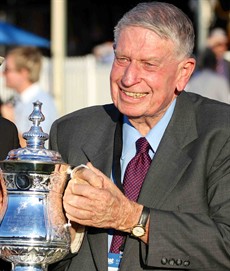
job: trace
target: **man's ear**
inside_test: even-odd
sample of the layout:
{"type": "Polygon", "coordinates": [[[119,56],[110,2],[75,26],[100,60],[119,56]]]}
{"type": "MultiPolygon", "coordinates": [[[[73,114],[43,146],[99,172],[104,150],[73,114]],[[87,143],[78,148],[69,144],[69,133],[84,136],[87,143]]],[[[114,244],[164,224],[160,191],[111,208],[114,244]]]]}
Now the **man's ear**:
{"type": "Polygon", "coordinates": [[[184,60],[180,63],[178,67],[179,69],[178,77],[176,87],[178,91],[183,91],[188,82],[195,68],[196,62],[197,61],[193,58],[189,58],[185,60],[184,60]]]}

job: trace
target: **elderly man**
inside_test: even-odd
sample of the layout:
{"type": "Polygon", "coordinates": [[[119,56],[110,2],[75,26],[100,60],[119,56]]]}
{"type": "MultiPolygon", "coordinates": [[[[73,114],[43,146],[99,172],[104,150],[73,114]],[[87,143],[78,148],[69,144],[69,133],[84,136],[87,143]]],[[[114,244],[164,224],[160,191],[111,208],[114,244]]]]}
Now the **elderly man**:
{"type": "Polygon", "coordinates": [[[194,33],[192,23],[182,11],[173,5],[161,2],[154,1],[139,4],[123,16],[115,28],[114,49],[115,56],[110,77],[111,93],[113,104],[87,108],[62,117],[52,125],[50,138],[51,148],[59,151],[66,162],[73,165],[86,164],[88,168],[83,168],[76,173],[75,179],[69,182],[64,194],[63,205],[66,215],[71,221],[86,226],[86,233],[81,248],[77,253],[69,254],[64,260],[50,267],[50,270],[80,271],[110,271],[173,270],[226,271],[230,269],[230,112],[230,106],[195,94],[183,91],[195,67],[195,61],[193,57],[194,33]]]}

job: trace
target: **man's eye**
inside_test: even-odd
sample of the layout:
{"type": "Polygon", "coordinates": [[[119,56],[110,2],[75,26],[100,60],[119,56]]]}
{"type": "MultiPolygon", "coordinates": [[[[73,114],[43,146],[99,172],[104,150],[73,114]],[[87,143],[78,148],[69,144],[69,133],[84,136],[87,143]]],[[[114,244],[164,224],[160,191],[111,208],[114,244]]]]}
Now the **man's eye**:
{"type": "Polygon", "coordinates": [[[153,63],[149,62],[143,62],[143,64],[142,62],[143,66],[146,70],[153,71],[157,70],[157,65],[153,63]]]}
{"type": "Polygon", "coordinates": [[[154,67],[156,65],[152,64],[154,63],[144,62],[144,65],[147,67],[154,67]]]}
{"type": "Polygon", "coordinates": [[[122,57],[116,57],[116,61],[120,64],[123,64],[128,63],[129,59],[128,61],[128,58],[122,57]]]}

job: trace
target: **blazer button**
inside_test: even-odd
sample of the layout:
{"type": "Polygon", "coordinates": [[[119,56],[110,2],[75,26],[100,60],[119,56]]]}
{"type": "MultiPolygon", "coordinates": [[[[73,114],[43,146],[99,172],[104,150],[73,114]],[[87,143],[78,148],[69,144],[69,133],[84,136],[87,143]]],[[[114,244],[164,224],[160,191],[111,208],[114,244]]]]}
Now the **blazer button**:
{"type": "Polygon", "coordinates": [[[162,265],[166,265],[167,263],[167,258],[163,257],[161,260],[162,265]]]}
{"type": "Polygon", "coordinates": [[[175,260],[172,258],[173,259],[169,259],[168,264],[169,262],[169,265],[173,266],[175,264],[175,260]]]}
{"type": "Polygon", "coordinates": [[[176,261],[176,265],[180,266],[181,264],[182,266],[182,260],[181,259],[177,259],[176,261]]]}
{"type": "Polygon", "coordinates": [[[186,267],[190,265],[190,261],[188,260],[184,261],[184,264],[182,264],[186,267]]]}

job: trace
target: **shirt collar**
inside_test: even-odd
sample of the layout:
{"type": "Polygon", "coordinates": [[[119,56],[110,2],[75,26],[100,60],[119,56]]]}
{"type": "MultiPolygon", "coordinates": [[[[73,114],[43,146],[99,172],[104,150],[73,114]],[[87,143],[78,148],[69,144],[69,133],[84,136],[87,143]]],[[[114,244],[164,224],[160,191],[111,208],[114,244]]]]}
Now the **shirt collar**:
{"type": "MultiPolygon", "coordinates": [[[[146,138],[151,146],[152,150],[156,152],[164,133],[171,118],[175,107],[176,102],[176,98],[174,100],[169,107],[162,118],[160,120],[149,132],[146,136],[146,138]]],[[[135,147],[135,143],[138,138],[142,136],[139,132],[139,131],[135,129],[129,121],[127,117],[128,116],[124,116],[123,121],[123,136],[123,147],[122,156],[125,156],[126,154],[130,149],[135,147]]]]}

